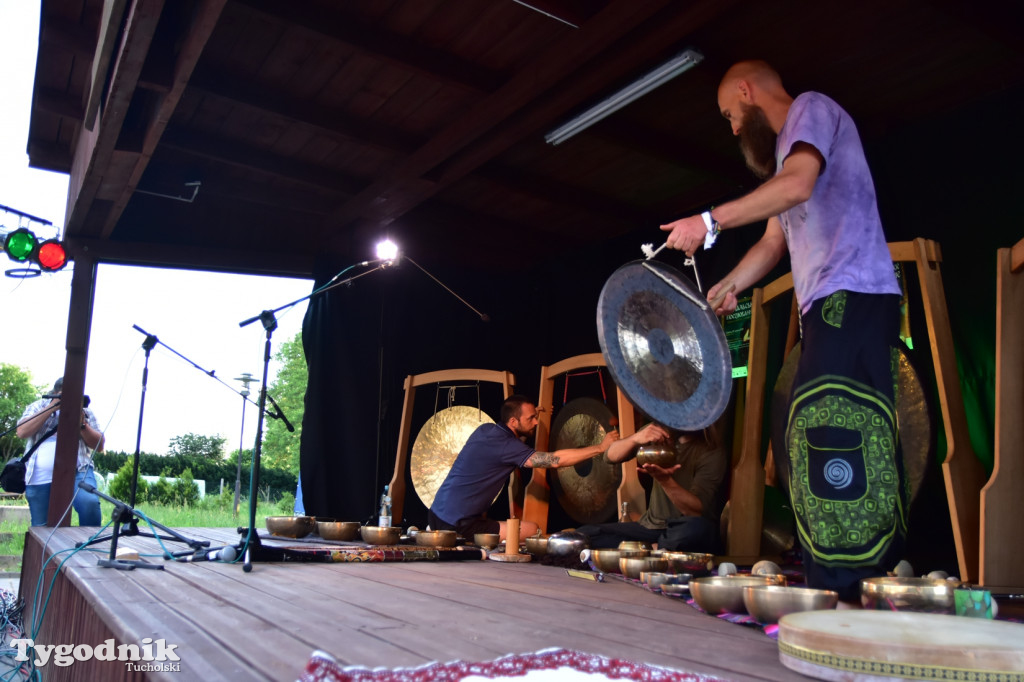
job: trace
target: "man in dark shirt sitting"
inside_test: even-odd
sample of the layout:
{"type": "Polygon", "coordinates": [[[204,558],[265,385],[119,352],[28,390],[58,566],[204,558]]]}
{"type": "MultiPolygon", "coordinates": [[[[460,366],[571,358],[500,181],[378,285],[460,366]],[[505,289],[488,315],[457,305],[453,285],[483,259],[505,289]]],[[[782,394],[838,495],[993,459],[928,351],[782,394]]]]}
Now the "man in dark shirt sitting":
{"type": "MultiPolygon", "coordinates": [[[[430,528],[434,530],[454,529],[464,538],[472,539],[475,533],[499,533],[502,541],[506,538],[506,522],[486,518],[486,512],[512,472],[518,467],[551,468],[571,466],[605,452],[619,438],[617,430],[609,431],[599,445],[540,453],[522,441],[534,433],[538,424],[536,404],[524,396],[514,395],[505,400],[501,408],[499,424],[483,424],[476,429],[461,450],[448,474],[435,496],[428,514],[430,528]]],[[[539,530],[534,522],[520,521],[520,537],[532,536],[539,530]]]]}

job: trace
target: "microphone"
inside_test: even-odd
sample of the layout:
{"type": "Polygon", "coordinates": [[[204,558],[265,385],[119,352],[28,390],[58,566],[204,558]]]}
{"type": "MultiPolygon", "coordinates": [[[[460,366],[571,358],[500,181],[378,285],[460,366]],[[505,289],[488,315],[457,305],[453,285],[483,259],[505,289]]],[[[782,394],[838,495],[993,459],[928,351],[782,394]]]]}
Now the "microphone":
{"type": "Polygon", "coordinates": [[[270,401],[275,409],[275,413],[271,414],[272,417],[281,419],[289,432],[294,432],[294,428],[274,399],[267,392],[266,397],[270,401]]]}
{"type": "Polygon", "coordinates": [[[221,561],[227,563],[234,561],[238,556],[236,548],[230,545],[218,549],[204,552],[198,552],[195,554],[178,558],[178,562],[221,561]]]}
{"type": "Polygon", "coordinates": [[[53,394],[55,393],[50,393],[42,396],[41,395],[42,399],[58,399],[62,396],[61,395],[60,393],[53,394]]]}

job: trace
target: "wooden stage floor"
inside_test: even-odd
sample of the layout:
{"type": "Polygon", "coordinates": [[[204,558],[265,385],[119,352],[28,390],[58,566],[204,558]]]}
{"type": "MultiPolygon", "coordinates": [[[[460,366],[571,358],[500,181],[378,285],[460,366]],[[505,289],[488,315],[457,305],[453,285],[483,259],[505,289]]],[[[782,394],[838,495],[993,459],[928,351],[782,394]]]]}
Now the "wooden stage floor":
{"type": "MultiPolygon", "coordinates": [[[[165,570],[121,570],[97,566],[97,560],[109,556],[109,541],[93,545],[92,551],[67,552],[90,537],[90,528],[31,528],[26,544],[21,587],[29,627],[44,543],[48,563],[39,601],[47,604],[37,639],[38,643],[99,645],[112,636],[117,644],[163,639],[180,658],[180,671],[128,671],[125,662],[77,661],[66,667],[45,666],[43,679],[297,680],[314,650],[324,650],[346,665],[395,668],[420,666],[433,661],[489,661],[505,655],[561,648],[735,680],[807,680],[779,663],[776,642],[759,628],[731,623],[702,613],[679,599],[661,595],[616,578],[599,583],[568,575],[565,569],[541,564],[486,561],[424,561],[368,563],[255,563],[248,574],[240,564],[170,562],[155,556],[147,561],[165,565],[165,570]],[[65,561],[49,597],[46,593],[54,567],[65,561]]],[[[239,542],[235,529],[181,529],[188,538],[209,539],[213,547],[239,542]]],[[[156,540],[141,535],[119,538],[118,547],[137,549],[143,556],[161,553],[156,540]]],[[[182,543],[164,543],[172,553],[189,549],[182,543]]]]}

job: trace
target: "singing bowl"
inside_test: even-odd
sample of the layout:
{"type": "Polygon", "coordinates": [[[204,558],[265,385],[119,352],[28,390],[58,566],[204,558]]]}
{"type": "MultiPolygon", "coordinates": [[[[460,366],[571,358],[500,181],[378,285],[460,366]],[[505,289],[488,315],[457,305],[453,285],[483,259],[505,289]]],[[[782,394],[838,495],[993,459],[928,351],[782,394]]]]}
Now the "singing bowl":
{"type": "Polygon", "coordinates": [[[642,571],[639,577],[640,581],[652,589],[661,589],[666,585],[686,585],[692,576],[688,574],[681,574],[671,573],[642,571]]]}
{"type": "Polygon", "coordinates": [[[421,530],[416,534],[415,539],[416,544],[422,546],[445,547],[451,547],[455,546],[457,539],[457,532],[454,530],[421,530]]]}
{"type": "Polygon", "coordinates": [[[326,540],[339,541],[350,541],[355,540],[358,535],[360,523],[358,522],[317,521],[317,530],[320,537],[326,540]]]}
{"type": "Polygon", "coordinates": [[[293,538],[300,538],[310,534],[316,528],[316,522],[314,518],[309,516],[268,516],[265,520],[266,526],[269,532],[274,535],[293,538]]]}
{"type": "Polygon", "coordinates": [[[699,574],[704,574],[711,571],[714,565],[713,554],[701,553],[679,552],[667,551],[661,554],[661,557],[667,560],[672,571],[686,573],[699,574]]]}
{"type": "Polygon", "coordinates": [[[649,557],[621,557],[619,561],[619,568],[621,573],[627,577],[636,580],[640,579],[640,574],[644,572],[666,572],[669,563],[663,558],[649,557]]]}
{"type": "Polygon", "coordinates": [[[596,549],[590,551],[590,557],[596,567],[601,571],[607,573],[620,573],[619,561],[622,556],[620,550],[614,549],[596,549]]]}
{"type": "Polygon", "coordinates": [[[779,585],[758,585],[743,587],[743,603],[748,613],[760,622],[768,624],[775,623],[784,615],[804,611],[835,609],[838,602],[838,593],[834,591],[801,587],[795,587],[779,585]]]}
{"type": "Polygon", "coordinates": [[[713,615],[724,613],[746,614],[743,589],[749,586],[765,586],[773,584],[772,578],[765,576],[744,576],[732,575],[730,576],[711,576],[693,579],[689,583],[690,591],[698,605],[707,613],[713,615]]]}
{"type": "Polygon", "coordinates": [[[663,594],[670,595],[688,595],[690,591],[689,588],[689,582],[685,583],[666,583],[661,585],[660,589],[663,594]]]}
{"type": "Polygon", "coordinates": [[[959,584],[954,581],[930,578],[875,577],[861,580],[861,604],[867,609],[948,613],[954,613],[954,593],[959,584]]]}
{"type": "Polygon", "coordinates": [[[578,556],[582,550],[589,546],[589,541],[587,536],[576,531],[563,531],[550,535],[547,539],[547,553],[551,555],[560,556],[578,556]]]}
{"type": "MultiPolygon", "coordinates": [[[[398,544],[401,536],[401,528],[396,526],[389,527],[371,526],[362,526],[360,529],[361,536],[364,542],[373,545],[394,545],[398,544]]],[[[427,531],[420,531],[417,535],[418,538],[427,531]]]]}
{"type": "Polygon", "coordinates": [[[500,543],[500,535],[497,533],[476,533],[474,536],[474,544],[488,550],[493,549],[500,543]]]}
{"type": "Polygon", "coordinates": [[[676,456],[674,450],[668,447],[657,445],[642,445],[637,449],[636,458],[636,464],[641,467],[647,464],[652,464],[664,468],[669,468],[675,464],[676,456]]]}
{"type": "Polygon", "coordinates": [[[540,536],[531,536],[524,539],[526,550],[529,554],[540,556],[548,553],[548,538],[540,536]]]}
{"type": "Polygon", "coordinates": [[[647,552],[641,556],[647,556],[651,550],[651,546],[647,543],[640,541],[623,541],[619,543],[618,548],[621,551],[632,551],[647,552]]]}

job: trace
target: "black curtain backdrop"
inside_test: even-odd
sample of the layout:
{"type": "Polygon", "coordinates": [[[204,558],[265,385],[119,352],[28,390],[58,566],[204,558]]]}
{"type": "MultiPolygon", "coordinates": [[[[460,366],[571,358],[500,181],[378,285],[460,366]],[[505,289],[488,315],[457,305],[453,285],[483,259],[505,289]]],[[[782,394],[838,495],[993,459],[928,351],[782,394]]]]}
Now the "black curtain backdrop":
{"type": "MultiPolygon", "coordinates": [[[[528,269],[513,273],[444,268],[417,259],[425,268],[492,320],[487,323],[410,263],[374,274],[311,299],[304,324],[304,344],[310,373],[301,447],[303,489],[307,513],[347,520],[373,519],[381,491],[392,476],[406,375],[445,369],[472,368],[513,371],[519,392],[537,397],[541,366],[578,354],[599,351],[595,321],[597,300],[603,283],[617,267],[642,257],[640,245],[665,241],[655,225],[648,225],[610,242],[585,244],[528,269]]],[[[895,125],[866,148],[889,241],[934,238],[942,246],[942,269],[974,449],[990,471],[994,422],[995,253],[1024,237],[1017,194],[1024,181],[1019,160],[1024,152],[1024,136],[1007,134],[1007,113],[1024,111],[1024,93],[1014,89],[964,111],[939,112],[925,124],[895,125]]],[[[930,563],[922,569],[956,568],[939,465],[946,452],[940,416],[936,413],[937,450],[933,469],[912,512],[911,543],[930,563]]],[[[760,227],[725,231],[712,251],[698,253],[698,265],[705,288],[721,278],[760,235],[760,227]]],[[[923,314],[919,308],[910,312],[917,358],[931,385],[935,386],[923,314]]],[[[419,389],[411,439],[434,410],[435,392],[419,389]]],[[[404,524],[424,525],[426,512],[409,485],[404,524]]],[[[318,286],[349,264],[325,262],[317,273],[318,286]]],[[[663,251],[657,258],[692,276],[679,253],[663,251]]],[[[494,418],[501,399],[498,393],[481,396],[483,409],[494,418]]],[[[457,404],[476,404],[476,391],[459,391],[457,404]]],[[[502,519],[507,512],[507,501],[501,498],[493,510],[502,519]]],[[[790,269],[784,261],[766,278],[767,282],[790,269]]],[[[911,276],[912,300],[919,302],[915,276],[911,276]]]]}

